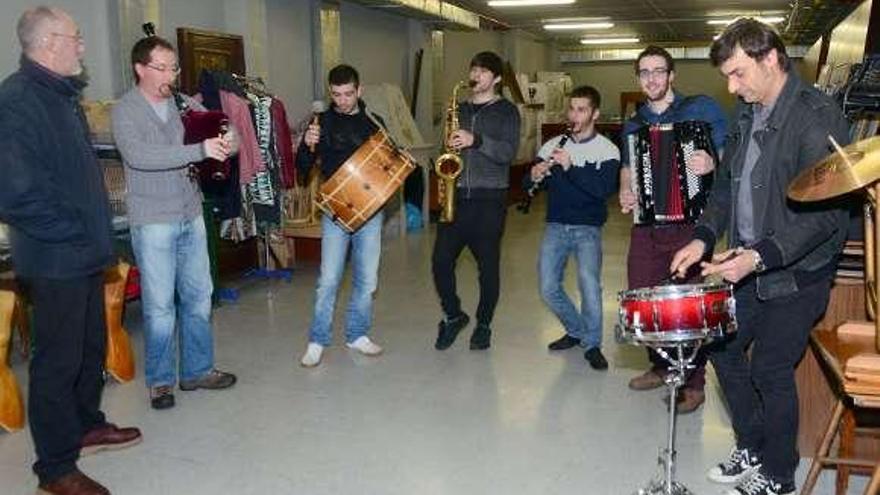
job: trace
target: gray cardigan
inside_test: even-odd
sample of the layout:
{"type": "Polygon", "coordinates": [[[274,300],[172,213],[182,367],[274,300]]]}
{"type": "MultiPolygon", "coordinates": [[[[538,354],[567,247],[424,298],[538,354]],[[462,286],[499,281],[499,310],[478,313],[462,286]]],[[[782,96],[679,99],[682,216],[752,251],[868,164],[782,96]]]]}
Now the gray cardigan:
{"type": "MultiPolygon", "coordinates": [[[[202,161],[205,157],[201,143],[183,145],[184,128],[176,106],[172,98],[167,99],[169,121],[163,122],[138,88],[134,87],[114,106],[112,117],[113,136],[125,164],[126,200],[129,222],[132,226],[156,223],[166,223],[194,219],[202,213],[202,196],[198,184],[189,178],[186,163],[202,161]]],[[[202,106],[190,98],[185,97],[194,108],[202,110],[202,106]]]]}

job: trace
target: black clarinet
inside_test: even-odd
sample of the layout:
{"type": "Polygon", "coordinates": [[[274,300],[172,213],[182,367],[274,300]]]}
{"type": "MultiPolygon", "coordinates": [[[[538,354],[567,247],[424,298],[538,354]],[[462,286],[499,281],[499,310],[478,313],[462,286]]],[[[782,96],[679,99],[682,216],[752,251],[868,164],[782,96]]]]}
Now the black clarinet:
{"type": "MultiPolygon", "coordinates": [[[[526,196],[517,207],[517,209],[525,214],[529,213],[531,202],[541,186],[545,178],[552,174],[553,168],[560,165],[551,157],[549,161],[550,167],[547,173],[537,180],[533,181],[532,185],[526,190],[526,196]]],[[[556,149],[562,149],[571,137],[571,130],[567,129],[557,145],[556,149]]]]}

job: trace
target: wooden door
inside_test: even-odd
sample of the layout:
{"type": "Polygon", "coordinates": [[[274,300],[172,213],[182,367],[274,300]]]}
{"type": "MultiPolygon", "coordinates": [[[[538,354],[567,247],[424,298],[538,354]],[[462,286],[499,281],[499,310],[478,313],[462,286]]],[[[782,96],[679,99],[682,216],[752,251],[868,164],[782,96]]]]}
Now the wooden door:
{"type": "Polygon", "coordinates": [[[186,94],[193,94],[197,92],[198,78],[202,69],[213,69],[227,71],[241,75],[245,75],[245,64],[242,36],[224,33],[188,28],[177,28],[177,36],[181,70],[180,79],[180,88],[186,94]]]}

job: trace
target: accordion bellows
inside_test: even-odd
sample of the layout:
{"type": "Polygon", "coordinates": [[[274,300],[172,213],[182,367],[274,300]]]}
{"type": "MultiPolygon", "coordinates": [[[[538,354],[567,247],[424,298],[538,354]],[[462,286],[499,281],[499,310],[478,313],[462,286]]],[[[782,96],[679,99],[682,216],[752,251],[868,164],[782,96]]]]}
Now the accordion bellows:
{"type": "Polygon", "coordinates": [[[634,223],[639,224],[668,224],[693,222],[699,217],[705,207],[714,174],[698,175],[686,168],[687,161],[696,150],[704,150],[718,162],[718,155],[711,138],[710,124],[700,121],[684,121],[676,123],[645,126],[627,136],[628,149],[632,164],[632,188],[638,199],[638,206],[634,211],[634,223]]]}

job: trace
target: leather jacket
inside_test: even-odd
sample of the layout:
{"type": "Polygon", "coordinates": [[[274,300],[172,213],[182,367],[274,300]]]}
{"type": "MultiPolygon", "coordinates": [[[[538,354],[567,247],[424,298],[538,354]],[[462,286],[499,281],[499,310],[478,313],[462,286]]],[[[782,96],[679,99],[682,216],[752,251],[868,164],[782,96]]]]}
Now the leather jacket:
{"type": "Polygon", "coordinates": [[[736,201],[741,183],[750,184],[752,188],[753,214],[756,241],[749,246],[760,254],[766,268],[756,275],[758,297],[763,300],[789,295],[810,284],[829,279],[833,276],[837,259],[847,235],[847,196],[819,202],[802,203],[787,199],[787,186],[800,172],[811,167],[834,151],[827,136],[833,135],[840,144],[848,142],[848,125],[841,111],[834,101],[790,72],[764,128],[755,133],[761,152],[748,181],[741,178],[754,116],[753,105],[740,102],[730,126],[722,159],[708,204],[697,224],[695,237],[704,241],[708,252],[712,250],[716,240],[727,232],[729,246],[743,245],[737,234],[736,201]]]}

